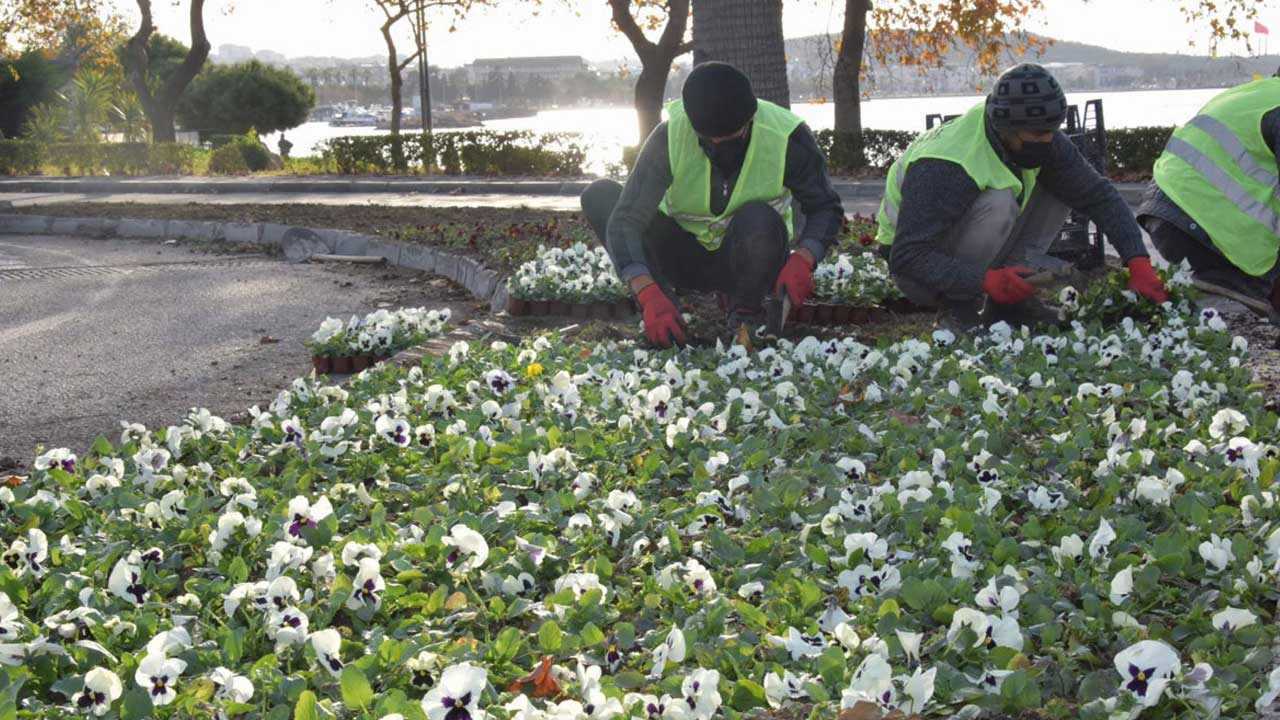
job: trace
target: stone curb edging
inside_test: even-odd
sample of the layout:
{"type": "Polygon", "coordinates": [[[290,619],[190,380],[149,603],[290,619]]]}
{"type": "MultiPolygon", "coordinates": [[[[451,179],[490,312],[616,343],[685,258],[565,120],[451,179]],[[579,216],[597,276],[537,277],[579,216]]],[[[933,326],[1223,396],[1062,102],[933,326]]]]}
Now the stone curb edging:
{"type": "Polygon", "coordinates": [[[13,193],[146,194],[331,194],[364,193],[491,194],[518,194],[578,196],[589,185],[591,179],[565,180],[434,180],[357,178],[343,179],[227,180],[201,181],[134,178],[78,178],[56,179],[23,179],[0,180],[0,192],[13,193]]]}
{"type": "Polygon", "coordinates": [[[0,234],[63,235],[97,238],[173,239],[265,245],[282,247],[287,232],[297,230],[313,233],[332,255],[383,257],[388,265],[438,274],[462,286],[476,298],[489,303],[491,313],[505,310],[509,296],[506,282],[499,273],[474,259],[425,245],[397,242],[374,236],[340,230],[296,227],[272,223],[227,223],[206,221],[143,219],[72,218],[18,214],[0,214],[0,234]]]}
{"type": "MultiPolygon", "coordinates": [[[[270,180],[220,180],[205,182],[135,178],[93,178],[87,179],[70,178],[66,179],[32,179],[0,180],[0,193],[151,194],[291,194],[412,193],[456,195],[474,195],[493,194],[545,196],[578,196],[590,185],[591,179],[567,180],[511,180],[507,181],[469,180],[364,179],[270,180]]],[[[884,193],[884,178],[853,180],[832,178],[832,186],[844,201],[878,202],[884,193]]],[[[1148,183],[1113,183],[1127,204],[1135,208],[1141,203],[1148,183]]]]}

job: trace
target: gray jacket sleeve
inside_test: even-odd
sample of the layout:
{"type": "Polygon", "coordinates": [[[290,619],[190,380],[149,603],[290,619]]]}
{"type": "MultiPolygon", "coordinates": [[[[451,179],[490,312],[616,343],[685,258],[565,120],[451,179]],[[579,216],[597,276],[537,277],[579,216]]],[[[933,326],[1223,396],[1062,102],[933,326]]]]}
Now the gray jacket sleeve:
{"type": "Polygon", "coordinates": [[[834,189],[827,173],[826,159],[807,125],[801,124],[789,135],[784,176],[784,185],[791,190],[805,220],[801,236],[795,245],[808,249],[819,263],[837,239],[843,222],[844,212],[839,195],[834,189]]]}
{"type": "Polygon", "coordinates": [[[1142,239],[1142,233],[1130,208],[1110,181],[1100,175],[1089,163],[1066,135],[1058,131],[1054,136],[1052,156],[1039,173],[1038,182],[1049,193],[1073,209],[1088,216],[1108,238],[1122,259],[1126,261],[1133,257],[1148,255],[1142,239]]]}
{"type": "Polygon", "coordinates": [[[904,177],[898,222],[889,260],[891,273],[906,277],[921,285],[934,288],[942,295],[951,298],[971,298],[981,294],[985,268],[958,259],[939,250],[944,235],[961,220],[980,194],[978,186],[959,164],[945,160],[928,158],[913,162],[904,177]]]}
{"type": "Polygon", "coordinates": [[[606,232],[606,246],[620,276],[625,283],[650,271],[646,264],[643,240],[643,233],[655,214],[663,197],[672,182],[668,151],[667,122],[662,122],[652,132],[640,150],[635,165],[624,186],[620,197],[610,217],[606,232]]]}

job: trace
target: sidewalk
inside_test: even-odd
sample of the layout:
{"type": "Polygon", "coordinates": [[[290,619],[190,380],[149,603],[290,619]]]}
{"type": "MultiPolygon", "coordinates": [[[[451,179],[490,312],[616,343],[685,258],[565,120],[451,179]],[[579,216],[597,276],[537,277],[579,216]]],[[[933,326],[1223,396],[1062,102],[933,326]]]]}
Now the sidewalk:
{"type": "MultiPolygon", "coordinates": [[[[212,195],[223,194],[248,195],[331,195],[352,194],[364,196],[384,194],[402,195],[425,194],[465,197],[501,195],[578,197],[593,178],[562,179],[548,178],[490,178],[466,176],[334,176],[275,176],[248,178],[213,178],[201,176],[162,176],[158,177],[92,178],[17,177],[0,179],[0,195],[37,193],[48,194],[117,195],[136,194],[155,195],[178,194],[212,195]]],[[[833,178],[833,185],[842,198],[853,207],[877,204],[883,193],[884,180],[833,178]]],[[[1141,183],[1118,183],[1117,187],[1130,205],[1138,204],[1145,185],[1141,183]]]]}

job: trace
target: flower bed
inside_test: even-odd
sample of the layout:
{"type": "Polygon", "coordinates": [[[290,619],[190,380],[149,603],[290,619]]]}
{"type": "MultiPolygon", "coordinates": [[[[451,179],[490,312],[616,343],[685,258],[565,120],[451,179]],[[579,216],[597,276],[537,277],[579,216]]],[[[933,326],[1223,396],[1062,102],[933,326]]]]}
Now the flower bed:
{"type": "Polygon", "coordinates": [[[866,252],[855,254],[838,253],[825,258],[814,271],[815,292],[812,299],[794,311],[794,320],[800,323],[827,324],[865,323],[872,321],[891,311],[911,312],[918,309],[904,298],[889,274],[887,264],[878,254],[866,252]]]}
{"type": "Polygon", "coordinates": [[[420,343],[442,332],[451,315],[451,310],[428,310],[424,308],[403,308],[395,311],[379,310],[368,314],[363,318],[354,315],[345,323],[340,319],[331,317],[326,319],[306,344],[313,354],[313,365],[316,372],[344,374],[360,371],[388,359],[397,352],[420,343]]]}
{"type": "Polygon", "coordinates": [[[539,246],[536,257],[520,266],[507,281],[511,299],[507,309],[512,316],[569,316],[580,319],[629,319],[634,313],[634,306],[629,294],[617,275],[605,248],[579,242],[565,248],[539,246]]]}
{"type": "Polygon", "coordinates": [[[1280,508],[1275,501],[1277,417],[1249,383],[1244,344],[1180,302],[1177,308],[1135,307],[1144,318],[1102,327],[1086,316],[1066,332],[1039,336],[1002,326],[971,340],[946,333],[871,346],[852,339],[808,340],[748,355],[738,347],[651,353],[627,344],[575,346],[544,338],[519,346],[461,344],[419,368],[367,371],[344,389],[300,379],[240,428],[198,411],[166,430],[126,426],[117,446],[104,440],[80,457],[60,448],[41,455],[32,476],[0,489],[0,714],[53,719],[88,710],[127,717],[404,718],[737,718],[756,708],[782,706],[795,716],[879,718],[892,710],[929,717],[1150,718],[1250,718],[1280,691],[1273,650],[1280,569],[1280,508]]]}

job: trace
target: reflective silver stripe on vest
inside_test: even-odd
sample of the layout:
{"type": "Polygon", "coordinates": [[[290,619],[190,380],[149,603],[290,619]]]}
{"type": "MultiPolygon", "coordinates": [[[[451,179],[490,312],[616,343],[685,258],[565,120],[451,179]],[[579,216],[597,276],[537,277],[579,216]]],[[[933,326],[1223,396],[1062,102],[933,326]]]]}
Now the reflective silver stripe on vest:
{"type": "MultiPolygon", "coordinates": [[[[695,223],[708,223],[708,230],[725,230],[734,215],[731,214],[719,219],[715,216],[702,215],[693,213],[673,213],[668,216],[674,220],[695,223]]],[[[792,198],[792,193],[788,190],[780,196],[766,203],[783,217],[790,205],[792,198]]]]}
{"type": "Polygon", "coordinates": [[[1243,186],[1218,166],[1214,161],[1192,145],[1176,137],[1172,137],[1166,147],[1167,151],[1186,162],[1228,198],[1241,211],[1268,229],[1271,234],[1280,236],[1280,218],[1272,209],[1249,194],[1243,186]]]}
{"type": "Polygon", "coordinates": [[[1189,124],[1205,132],[1224,149],[1228,152],[1245,173],[1256,181],[1271,187],[1276,187],[1280,180],[1276,174],[1258,164],[1237,135],[1221,121],[1209,115],[1201,115],[1194,118],[1189,124]]]}
{"type": "MultiPolygon", "coordinates": [[[[899,210],[899,206],[892,201],[890,193],[886,190],[882,204],[887,219],[890,225],[896,228],[898,222],[899,210]]],[[[894,166],[894,174],[890,181],[894,183],[900,198],[904,174],[900,164],[894,166]]]]}

